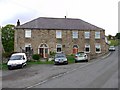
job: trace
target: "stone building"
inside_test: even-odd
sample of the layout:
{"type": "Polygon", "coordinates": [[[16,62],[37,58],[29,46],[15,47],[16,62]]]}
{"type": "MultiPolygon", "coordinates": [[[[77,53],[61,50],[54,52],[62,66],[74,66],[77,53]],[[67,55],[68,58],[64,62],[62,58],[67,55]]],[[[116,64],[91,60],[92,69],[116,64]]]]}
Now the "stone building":
{"type": "Polygon", "coordinates": [[[66,18],[52,18],[42,17],[35,19],[26,23],[22,25],[21,26],[19,21],[18,20],[15,32],[15,48],[14,46],[15,52],[20,52],[23,50],[26,52],[30,50],[32,50],[34,54],[40,54],[42,57],[47,58],[50,52],[57,52],[55,53],[63,52],[66,54],[75,54],[76,52],[83,51],[89,54],[91,57],[99,55],[104,54],[107,52],[108,52],[108,46],[105,40],[105,30],[89,23],[84,21],[80,19],[66,18]]]}

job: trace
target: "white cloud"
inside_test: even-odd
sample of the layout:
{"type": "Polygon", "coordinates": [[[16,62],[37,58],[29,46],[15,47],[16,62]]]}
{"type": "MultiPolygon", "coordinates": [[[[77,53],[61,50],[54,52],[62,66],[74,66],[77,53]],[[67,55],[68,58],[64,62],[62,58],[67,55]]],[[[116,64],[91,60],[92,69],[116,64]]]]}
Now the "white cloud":
{"type": "Polygon", "coordinates": [[[118,26],[117,22],[118,18],[118,0],[0,0],[0,10],[2,14],[0,14],[0,25],[5,25],[9,23],[17,24],[16,23],[17,19],[19,18],[22,23],[23,23],[38,17],[63,17],[66,15],[70,18],[79,18],[84,20],[97,26],[102,28],[106,30],[106,34],[108,35],[109,34],[115,35],[118,31],[118,26]]]}

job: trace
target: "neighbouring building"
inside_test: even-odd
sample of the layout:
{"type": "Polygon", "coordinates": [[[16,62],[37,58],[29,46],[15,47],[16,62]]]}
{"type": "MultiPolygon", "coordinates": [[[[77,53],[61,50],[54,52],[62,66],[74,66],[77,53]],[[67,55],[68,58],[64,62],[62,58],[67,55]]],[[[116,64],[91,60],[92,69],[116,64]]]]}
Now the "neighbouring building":
{"type": "Polygon", "coordinates": [[[24,51],[27,52],[30,50],[32,50],[34,54],[38,53],[39,54],[44,58],[47,58],[51,51],[52,52],[57,52],[55,53],[63,52],[66,54],[75,54],[76,52],[83,51],[87,53],[92,57],[95,57],[99,55],[104,54],[108,52],[108,44],[106,43],[105,30],[89,23],[84,21],[80,19],[66,18],[55,18],[41,17],[36,19],[35,19],[24,24],[20,25],[20,21],[18,20],[15,32],[15,46],[14,48],[15,52],[20,52],[24,51]]]}

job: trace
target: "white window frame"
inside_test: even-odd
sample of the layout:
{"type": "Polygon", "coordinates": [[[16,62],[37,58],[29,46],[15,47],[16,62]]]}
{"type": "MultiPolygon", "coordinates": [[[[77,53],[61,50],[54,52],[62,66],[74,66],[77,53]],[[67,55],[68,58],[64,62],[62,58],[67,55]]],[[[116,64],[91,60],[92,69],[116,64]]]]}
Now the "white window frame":
{"type": "Polygon", "coordinates": [[[95,39],[100,39],[100,32],[95,32],[95,39]]]}
{"type": "Polygon", "coordinates": [[[101,46],[99,43],[96,43],[95,46],[95,52],[97,53],[101,53],[101,46]],[[96,51],[96,48],[99,48],[100,50],[100,51],[96,51]]]}
{"type": "Polygon", "coordinates": [[[56,52],[59,53],[61,53],[62,51],[62,45],[61,44],[57,44],[56,47],[56,52]],[[59,52],[57,50],[57,48],[61,48],[61,51],[59,52]]]}
{"type": "Polygon", "coordinates": [[[85,51],[86,53],[90,53],[90,44],[85,44],[85,51]],[[86,48],[89,48],[89,51],[86,51],[86,48]]]}
{"type": "Polygon", "coordinates": [[[31,30],[25,30],[25,38],[31,38],[31,30]]]}
{"type": "Polygon", "coordinates": [[[57,32],[56,30],[56,38],[62,38],[62,31],[58,30],[57,32]]]}
{"type": "Polygon", "coordinates": [[[77,39],[78,37],[78,31],[72,31],[72,38],[77,39]]]}
{"type": "Polygon", "coordinates": [[[25,50],[26,52],[26,47],[30,47],[31,49],[31,43],[25,43],[25,50]]]}
{"type": "Polygon", "coordinates": [[[90,37],[90,32],[84,32],[85,38],[85,39],[89,39],[90,37]]]}

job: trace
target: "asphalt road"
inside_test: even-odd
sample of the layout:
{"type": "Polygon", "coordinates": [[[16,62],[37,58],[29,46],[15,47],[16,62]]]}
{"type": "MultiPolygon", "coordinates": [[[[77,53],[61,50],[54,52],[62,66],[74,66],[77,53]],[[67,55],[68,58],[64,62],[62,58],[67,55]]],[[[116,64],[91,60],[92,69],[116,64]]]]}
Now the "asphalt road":
{"type": "Polygon", "coordinates": [[[3,88],[27,88],[25,89],[32,88],[118,88],[118,48],[116,51],[112,52],[107,56],[101,57],[98,59],[96,59],[86,63],[86,62],[72,64],[64,65],[58,65],[60,66],[52,65],[37,65],[29,67],[25,67],[24,69],[20,69],[7,71],[3,71],[2,82],[3,80],[2,84],[3,88]]]}

